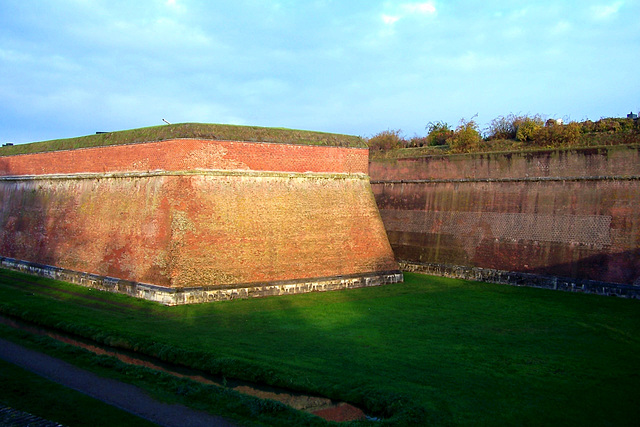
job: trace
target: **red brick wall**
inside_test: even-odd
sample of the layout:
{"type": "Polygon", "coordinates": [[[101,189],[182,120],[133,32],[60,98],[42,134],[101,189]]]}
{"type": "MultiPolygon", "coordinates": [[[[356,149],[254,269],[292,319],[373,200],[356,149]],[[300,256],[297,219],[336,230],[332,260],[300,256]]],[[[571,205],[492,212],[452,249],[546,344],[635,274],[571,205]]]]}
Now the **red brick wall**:
{"type": "Polygon", "coordinates": [[[398,270],[366,175],[368,154],[367,149],[191,140],[171,141],[6,157],[0,157],[0,169],[5,178],[0,177],[0,255],[75,270],[171,287],[226,285],[371,273],[398,270]],[[154,170],[181,171],[171,175],[145,172],[154,170]],[[113,176],[101,172],[132,172],[113,176]],[[15,179],[16,175],[38,175],[33,177],[15,179]],[[49,177],[40,174],[66,174],[49,177]],[[234,173],[219,173],[227,168],[234,173]],[[97,175],[72,175],[91,172],[97,175]]]}
{"type": "Polygon", "coordinates": [[[274,177],[197,175],[98,179],[44,179],[13,182],[0,181],[0,227],[0,254],[4,256],[124,279],[175,287],[234,284],[355,274],[397,269],[368,181],[364,179],[334,179],[300,176],[293,178],[274,177]]]}
{"type": "Polygon", "coordinates": [[[572,150],[552,150],[532,152],[498,153],[484,153],[399,159],[384,159],[371,162],[369,173],[373,180],[459,179],[463,178],[478,179],[494,179],[536,177],[610,176],[629,175],[640,175],[640,146],[617,146],[616,147],[572,150]]]}
{"type": "Polygon", "coordinates": [[[152,171],[156,170],[175,171],[203,169],[303,172],[354,173],[368,173],[368,149],[321,146],[184,139],[157,142],[90,148],[34,154],[0,157],[0,176],[7,175],[70,174],[81,172],[94,172],[152,171]]]}
{"type": "Polygon", "coordinates": [[[480,155],[398,161],[372,162],[371,169],[374,193],[392,246],[398,259],[417,262],[457,265],[569,277],[627,284],[640,284],[640,161],[637,148],[616,147],[609,150],[594,150],[528,155],[491,155],[491,161],[480,155]],[[406,180],[428,179],[422,182],[374,182],[389,177],[406,180]]]}

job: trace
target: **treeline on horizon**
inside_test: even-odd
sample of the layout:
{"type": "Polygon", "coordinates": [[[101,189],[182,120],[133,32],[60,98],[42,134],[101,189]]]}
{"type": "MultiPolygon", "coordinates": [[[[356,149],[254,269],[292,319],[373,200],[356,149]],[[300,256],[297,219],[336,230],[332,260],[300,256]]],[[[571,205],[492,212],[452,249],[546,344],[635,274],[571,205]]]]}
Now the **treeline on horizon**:
{"type": "Polygon", "coordinates": [[[590,120],[565,122],[555,119],[546,119],[540,115],[517,115],[512,113],[506,116],[500,116],[492,120],[486,129],[481,129],[473,116],[470,120],[461,119],[456,128],[443,121],[431,122],[425,127],[427,134],[423,136],[416,135],[410,138],[404,137],[401,130],[386,130],[366,139],[373,156],[399,151],[427,153],[440,153],[447,152],[454,153],[521,150],[540,148],[570,147],[640,143],[640,120],[630,118],[603,118],[594,122],[590,120]]]}

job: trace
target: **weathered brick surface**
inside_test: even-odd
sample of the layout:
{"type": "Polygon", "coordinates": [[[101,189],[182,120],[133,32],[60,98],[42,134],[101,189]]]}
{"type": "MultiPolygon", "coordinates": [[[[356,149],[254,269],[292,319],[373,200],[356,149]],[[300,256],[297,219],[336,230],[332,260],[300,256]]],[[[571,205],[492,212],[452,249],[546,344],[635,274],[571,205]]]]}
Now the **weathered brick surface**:
{"type": "Polygon", "coordinates": [[[79,280],[93,283],[92,275],[114,277],[134,284],[113,287],[125,289],[140,283],[185,290],[180,297],[166,297],[172,292],[162,291],[162,299],[173,298],[179,303],[228,298],[242,288],[247,296],[297,292],[379,284],[402,277],[393,273],[398,271],[366,174],[368,167],[368,150],[336,147],[183,139],[177,140],[4,157],[0,157],[0,256],[63,268],[66,275],[82,272],[79,280]]]}
{"type": "Polygon", "coordinates": [[[344,275],[397,269],[368,181],[365,177],[283,176],[203,175],[102,177],[79,179],[33,179],[18,181],[0,181],[0,255],[85,272],[172,287],[221,285],[344,275]]]}
{"type": "Polygon", "coordinates": [[[201,169],[303,172],[336,173],[368,173],[368,150],[364,149],[325,146],[321,146],[186,139],[173,140],[126,145],[101,147],[33,154],[0,157],[0,176],[15,175],[63,174],[165,170],[170,171],[197,170],[201,169]]]}
{"type": "Polygon", "coordinates": [[[617,176],[640,175],[640,146],[615,146],[606,148],[563,150],[559,149],[533,152],[497,153],[481,153],[444,156],[433,156],[417,158],[377,160],[370,164],[369,174],[373,180],[461,179],[465,178],[476,179],[495,179],[537,177],[548,177],[617,176]]]}
{"type": "Polygon", "coordinates": [[[378,172],[390,163],[372,164],[372,180],[390,176],[404,180],[433,179],[437,181],[375,183],[373,188],[389,238],[397,258],[411,262],[464,266],[558,276],[627,284],[640,284],[640,181],[637,175],[639,164],[636,150],[617,146],[608,157],[600,149],[591,153],[576,152],[556,163],[550,162],[553,167],[541,169],[536,177],[528,159],[524,156],[491,160],[494,165],[511,162],[510,168],[497,168],[479,174],[479,156],[468,156],[465,168],[460,160],[436,159],[421,162],[422,168],[413,175],[409,169],[401,172],[394,165],[386,173],[378,172]],[[450,162],[460,162],[455,170],[468,170],[480,178],[466,180],[444,171],[449,170],[450,162]],[[572,179],[559,178],[565,173],[572,179]],[[555,170],[559,165],[565,165],[565,169],[555,170]]]}

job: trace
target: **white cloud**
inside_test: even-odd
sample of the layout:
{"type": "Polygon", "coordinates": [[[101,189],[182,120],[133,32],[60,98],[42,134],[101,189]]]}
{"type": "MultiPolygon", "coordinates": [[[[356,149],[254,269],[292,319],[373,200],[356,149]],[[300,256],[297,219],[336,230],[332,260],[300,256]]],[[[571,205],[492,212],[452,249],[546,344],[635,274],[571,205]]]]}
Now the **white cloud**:
{"type": "Polygon", "coordinates": [[[409,17],[417,15],[424,15],[428,16],[436,14],[437,10],[434,2],[428,1],[429,2],[417,3],[405,3],[392,7],[393,13],[385,13],[381,14],[381,18],[384,24],[389,25],[393,25],[400,20],[409,17]]]}
{"type": "Polygon", "coordinates": [[[505,38],[510,39],[516,39],[524,36],[525,32],[523,28],[519,27],[510,27],[505,29],[502,33],[505,38]]]}
{"type": "Polygon", "coordinates": [[[388,25],[392,25],[396,23],[400,18],[399,16],[394,16],[383,14],[382,15],[382,20],[384,24],[388,25]]]}
{"type": "Polygon", "coordinates": [[[267,99],[270,97],[281,96],[289,91],[289,84],[279,79],[273,78],[262,78],[241,83],[238,87],[238,95],[245,97],[247,99],[267,99]]]}
{"type": "Polygon", "coordinates": [[[6,49],[0,48],[0,62],[26,62],[32,59],[30,55],[10,49],[6,49]]]}
{"type": "Polygon", "coordinates": [[[467,51],[458,55],[452,56],[445,56],[433,59],[433,63],[440,69],[447,74],[464,73],[482,71],[488,71],[503,70],[512,66],[512,61],[515,59],[499,55],[490,55],[471,51],[467,51]]]}
{"type": "Polygon", "coordinates": [[[566,21],[560,21],[551,29],[551,33],[555,35],[559,35],[564,34],[568,32],[572,29],[572,24],[566,21]]]}
{"type": "Polygon", "coordinates": [[[432,15],[436,13],[436,9],[435,4],[431,1],[421,3],[409,3],[401,5],[402,9],[406,10],[409,13],[416,13],[428,15],[432,15]]]}
{"type": "Polygon", "coordinates": [[[592,17],[598,20],[605,20],[610,18],[617,13],[624,4],[624,1],[616,1],[615,3],[602,5],[593,6],[591,7],[592,17]]]}
{"type": "Polygon", "coordinates": [[[442,119],[454,124],[460,116],[481,112],[481,121],[514,111],[569,114],[575,117],[613,115],[617,106],[636,102],[640,87],[634,77],[634,65],[640,62],[637,44],[640,28],[631,13],[640,0],[590,0],[579,7],[572,3],[528,0],[520,2],[494,1],[385,0],[346,2],[332,0],[207,2],[187,0],[143,0],[135,3],[122,0],[67,0],[30,8],[27,2],[0,2],[0,91],[0,138],[30,140],[157,124],[165,117],[172,122],[193,121],[243,123],[334,131],[370,135],[384,128],[401,128],[408,134],[424,131],[425,122],[442,119]],[[625,89],[590,93],[589,107],[582,103],[584,87],[603,88],[601,81],[621,82],[625,89]],[[561,82],[563,90],[544,90],[561,82]]]}
{"type": "Polygon", "coordinates": [[[99,40],[104,43],[116,44],[119,46],[137,46],[146,49],[150,46],[157,46],[164,49],[168,46],[194,47],[199,46],[207,46],[211,41],[207,34],[203,32],[200,28],[187,26],[174,19],[163,17],[157,17],[155,20],[141,23],[130,20],[119,20],[114,22],[110,28],[107,26],[105,30],[110,32],[112,38],[99,37],[99,40]]]}
{"type": "Polygon", "coordinates": [[[185,6],[177,1],[178,0],[167,0],[165,4],[167,8],[175,12],[181,13],[185,12],[185,6]]]}

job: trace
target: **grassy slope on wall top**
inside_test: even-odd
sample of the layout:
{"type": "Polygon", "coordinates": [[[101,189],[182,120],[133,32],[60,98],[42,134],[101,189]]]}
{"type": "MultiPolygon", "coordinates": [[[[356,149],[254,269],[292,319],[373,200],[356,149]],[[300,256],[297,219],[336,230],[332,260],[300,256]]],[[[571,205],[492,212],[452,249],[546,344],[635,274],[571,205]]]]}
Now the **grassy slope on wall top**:
{"type": "Polygon", "coordinates": [[[103,133],[79,137],[38,142],[10,146],[0,147],[0,156],[75,149],[82,148],[137,143],[184,138],[191,138],[213,140],[224,140],[280,143],[367,148],[366,144],[362,137],[329,133],[278,128],[216,124],[187,123],[148,127],[121,131],[103,133]]]}
{"type": "Polygon", "coordinates": [[[492,155],[522,153],[530,153],[554,151],[569,151],[595,149],[615,149],[615,147],[640,148],[640,134],[627,138],[623,142],[614,141],[614,137],[607,135],[611,138],[594,138],[590,140],[586,138],[580,145],[572,146],[544,146],[540,147],[532,146],[527,146],[517,141],[505,140],[484,142],[478,145],[475,149],[464,152],[453,152],[448,145],[401,148],[394,149],[386,151],[370,151],[370,158],[378,161],[430,157],[457,156],[492,155]]]}

